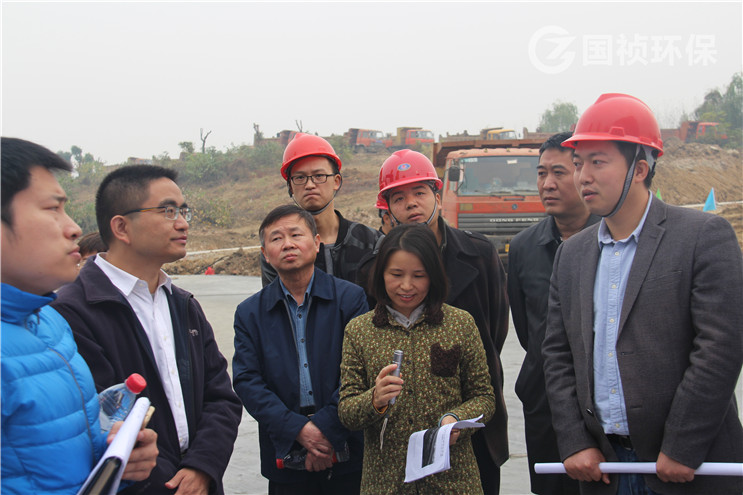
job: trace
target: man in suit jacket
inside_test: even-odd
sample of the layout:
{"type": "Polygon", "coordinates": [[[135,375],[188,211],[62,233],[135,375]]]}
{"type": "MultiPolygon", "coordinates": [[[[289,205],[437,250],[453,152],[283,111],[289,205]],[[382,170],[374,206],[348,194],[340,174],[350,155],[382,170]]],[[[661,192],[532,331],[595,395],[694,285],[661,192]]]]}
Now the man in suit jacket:
{"type": "Polygon", "coordinates": [[[743,477],[693,476],[701,462],[743,462],[743,433],[733,392],[743,363],[743,261],[734,231],[722,217],[664,204],[649,193],[656,157],[663,153],[658,125],[650,109],[641,101],[628,95],[610,94],[601,96],[580,118],[574,134],[564,145],[575,147],[575,181],[590,212],[604,217],[601,222],[568,239],[558,250],[552,278],[547,329],[543,349],[546,384],[561,456],[568,474],[580,482],[582,494],[642,493],[697,494],[742,493],[743,477]],[[657,475],[619,475],[610,477],[599,470],[600,461],[656,461],[657,475]]]}

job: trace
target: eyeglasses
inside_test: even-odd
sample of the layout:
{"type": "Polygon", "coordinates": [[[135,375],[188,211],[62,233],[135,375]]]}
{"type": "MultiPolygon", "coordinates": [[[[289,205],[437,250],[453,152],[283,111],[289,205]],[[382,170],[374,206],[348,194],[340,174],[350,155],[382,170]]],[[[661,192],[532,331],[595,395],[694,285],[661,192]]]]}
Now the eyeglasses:
{"type": "Polygon", "coordinates": [[[166,220],[176,220],[181,214],[187,222],[191,221],[193,214],[193,210],[189,207],[163,206],[159,206],[155,207],[151,207],[131,210],[121,215],[127,215],[133,213],[160,210],[164,212],[166,220]]]}
{"type": "Polygon", "coordinates": [[[315,184],[319,184],[326,183],[329,177],[335,176],[337,174],[317,174],[309,176],[301,175],[291,176],[290,178],[291,182],[295,185],[305,185],[309,178],[315,184]]]}

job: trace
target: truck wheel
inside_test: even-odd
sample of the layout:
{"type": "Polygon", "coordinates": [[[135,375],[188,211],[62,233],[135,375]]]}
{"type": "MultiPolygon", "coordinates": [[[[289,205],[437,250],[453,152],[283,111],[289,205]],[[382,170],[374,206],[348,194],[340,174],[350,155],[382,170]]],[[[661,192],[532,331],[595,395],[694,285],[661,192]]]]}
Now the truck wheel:
{"type": "Polygon", "coordinates": [[[357,145],[356,147],[355,145],[355,152],[358,153],[366,153],[366,149],[365,146],[361,145],[357,145]]]}

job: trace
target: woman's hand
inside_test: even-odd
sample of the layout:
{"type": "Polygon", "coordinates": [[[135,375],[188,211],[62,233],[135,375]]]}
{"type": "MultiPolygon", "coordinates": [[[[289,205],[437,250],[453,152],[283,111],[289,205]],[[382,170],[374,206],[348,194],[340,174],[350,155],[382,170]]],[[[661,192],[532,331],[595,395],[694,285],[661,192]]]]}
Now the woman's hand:
{"type": "MultiPolygon", "coordinates": [[[[459,437],[460,433],[460,429],[453,428],[450,433],[449,446],[454,445],[457,441],[459,437]]],[[[457,420],[454,416],[450,415],[445,415],[441,421],[441,426],[457,422],[457,420]]]]}
{"type": "Polygon", "coordinates": [[[397,397],[400,393],[404,382],[401,378],[389,374],[397,368],[397,364],[391,364],[384,367],[377,376],[375,382],[375,390],[373,394],[373,403],[376,409],[382,409],[386,407],[391,399],[397,397]]]}

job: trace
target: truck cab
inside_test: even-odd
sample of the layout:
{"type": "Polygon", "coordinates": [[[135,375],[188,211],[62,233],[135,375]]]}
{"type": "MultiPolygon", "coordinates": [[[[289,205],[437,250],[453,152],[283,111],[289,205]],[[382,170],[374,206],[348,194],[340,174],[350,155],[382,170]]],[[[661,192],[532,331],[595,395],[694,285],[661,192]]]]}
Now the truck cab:
{"type": "Polygon", "coordinates": [[[452,151],[447,156],[444,170],[442,198],[442,214],[451,226],[464,230],[480,232],[490,239],[497,249],[502,259],[506,258],[511,239],[518,233],[543,219],[546,215],[537,190],[537,168],[539,153],[537,149],[527,148],[483,148],[452,151]]]}

